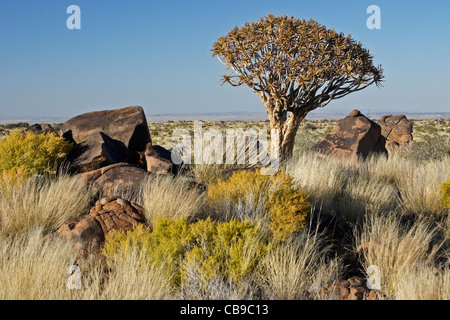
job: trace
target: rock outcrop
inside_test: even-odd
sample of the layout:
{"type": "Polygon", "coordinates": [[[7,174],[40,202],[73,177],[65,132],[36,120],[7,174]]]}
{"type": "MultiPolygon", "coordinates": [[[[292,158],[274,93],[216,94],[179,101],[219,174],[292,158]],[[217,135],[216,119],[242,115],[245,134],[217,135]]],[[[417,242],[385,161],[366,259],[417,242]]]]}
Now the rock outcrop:
{"type": "Polygon", "coordinates": [[[147,176],[151,174],[144,169],[127,163],[118,163],[95,170],[78,174],[77,177],[81,179],[86,183],[91,184],[93,193],[103,197],[118,195],[123,194],[135,195],[138,193],[141,186],[147,176]]]}

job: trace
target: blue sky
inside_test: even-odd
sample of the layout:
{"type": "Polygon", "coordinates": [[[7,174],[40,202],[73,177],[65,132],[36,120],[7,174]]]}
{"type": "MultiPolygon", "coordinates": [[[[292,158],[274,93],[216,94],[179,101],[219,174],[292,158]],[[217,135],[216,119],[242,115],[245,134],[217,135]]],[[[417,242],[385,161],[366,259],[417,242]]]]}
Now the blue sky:
{"type": "Polygon", "coordinates": [[[225,112],[264,112],[264,108],[258,97],[246,87],[219,86],[220,75],[227,70],[217,59],[211,59],[210,50],[213,42],[232,28],[257,19],[270,13],[277,15],[285,14],[307,19],[312,18],[328,27],[351,35],[371,50],[377,64],[383,64],[386,80],[383,88],[371,87],[330,103],[323,111],[330,112],[347,112],[357,107],[364,112],[449,112],[450,93],[448,76],[450,72],[450,24],[449,19],[450,1],[338,0],[255,1],[251,0],[204,1],[96,0],[0,0],[0,118],[17,117],[71,117],[85,112],[136,105],[143,106],[147,114],[225,112]],[[381,8],[381,30],[370,30],[366,27],[367,7],[374,4],[381,8]],[[73,4],[81,8],[81,30],[70,30],[66,27],[67,7],[73,4]]]}

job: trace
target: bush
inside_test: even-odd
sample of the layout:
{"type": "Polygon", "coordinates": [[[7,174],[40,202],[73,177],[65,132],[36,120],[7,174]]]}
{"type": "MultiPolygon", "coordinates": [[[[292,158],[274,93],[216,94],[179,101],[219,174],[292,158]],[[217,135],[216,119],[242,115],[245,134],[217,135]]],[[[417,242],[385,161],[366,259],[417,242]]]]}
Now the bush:
{"type": "Polygon", "coordinates": [[[446,181],[441,185],[441,188],[442,200],[444,207],[449,208],[450,208],[450,179],[446,181]]]}
{"type": "Polygon", "coordinates": [[[208,193],[208,200],[210,204],[216,205],[225,199],[236,205],[246,200],[250,196],[256,208],[261,199],[270,220],[269,227],[273,233],[275,238],[284,241],[294,232],[304,228],[306,220],[311,210],[311,205],[308,196],[301,190],[294,188],[292,178],[288,175],[281,172],[275,175],[262,175],[259,170],[254,171],[240,171],[236,172],[227,180],[220,180],[209,188],[208,193]]]}
{"type": "Polygon", "coordinates": [[[306,219],[311,210],[311,204],[303,191],[295,189],[282,189],[273,193],[269,201],[269,208],[270,222],[269,226],[273,233],[275,238],[284,241],[294,232],[304,228],[306,219]]]}
{"type": "Polygon", "coordinates": [[[57,167],[72,149],[72,144],[53,133],[42,135],[36,135],[31,132],[22,132],[18,130],[13,130],[6,138],[0,141],[0,171],[11,170],[18,168],[22,168],[18,171],[26,171],[29,175],[36,174],[55,174],[57,167]]]}
{"type": "Polygon", "coordinates": [[[220,276],[235,282],[239,281],[250,275],[267,249],[268,240],[257,226],[249,221],[239,222],[235,220],[227,222],[217,222],[210,219],[200,220],[195,223],[189,223],[180,217],[176,220],[161,218],[155,221],[153,231],[143,225],[136,227],[133,231],[123,232],[114,232],[106,236],[106,241],[103,249],[103,253],[111,265],[134,252],[140,252],[139,263],[145,264],[149,261],[155,261],[162,265],[165,264],[172,283],[175,288],[180,287],[188,277],[193,266],[209,279],[220,276]]]}

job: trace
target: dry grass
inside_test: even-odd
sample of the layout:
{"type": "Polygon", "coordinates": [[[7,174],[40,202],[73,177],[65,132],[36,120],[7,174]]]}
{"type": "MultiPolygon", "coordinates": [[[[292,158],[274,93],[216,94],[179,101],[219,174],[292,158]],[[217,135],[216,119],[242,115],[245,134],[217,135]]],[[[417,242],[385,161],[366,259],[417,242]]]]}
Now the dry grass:
{"type": "Polygon", "coordinates": [[[342,270],[342,265],[338,259],[327,261],[324,257],[327,249],[323,245],[318,234],[310,234],[306,233],[298,237],[293,238],[272,248],[261,262],[259,275],[259,279],[263,291],[268,299],[292,300],[309,298],[317,293],[317,289],[327,283],[338,279],[342,270]]]}
{"type": "Polygon", "coordinates": [[[367,249],[363,250],[361,260],[363,266],[365,270],[372,265],[379,266],[381,274],[381,290],[391,298],[395,298],[399,287],[404,286],[399,282],[404,281],[406,275],[423,270],[433,268],[439,250],[444,243],[440,242],[436,243],[437,228],[432,226],[432,219],[421,219],[416,221],[409,226],[402,221],[401,217],[394,214],[384,216],[380,215],[373,215],[369,216],[362,227],[362,231],[355,236],[357,246],[364,244],[369,244],[367,249]]]}
{"type": "Polygon", "coordinates": [[[399,277],[395,290],[395,299],[402,300],[450,300],[450,268],[446,268],[445,270],[438,270],[432,266],[418,266],[399,277]]]}
{"type": "Polygon", "coordinates": [[[77,217],[87,213],[91,197],[91,192],[80,180],[64,174],[56,178],[33,177],[22,183],[8,185],[0,195],[0,211],[1,233],[6,234],[14,234],[27,233],[30,229],[43,228],[45,232],[54,231],[71,218],[77,217]]]}
{"type": "Polygon", "coordinates": [[[156,217],[175,219],[182,217],[186,219],[191,218],[201,210],[205,202],[205,197],[198,188],[192,186],[192,182],[182,177],[176,177],[160,175],[147,177],[142,186],[142,204],[144,208],[144,214],[149,224],[153,222],[156,217]]]}
{"type": "MultiPolygon", "coordinates": [[[[22,183],[4,184],[0,196],[0,288],[0,299],[225,299],[320,299],[319,290],[324,284],[340,278],[347,270],[335,248],[325,245],[325,236],[310,230],[295,235],[289,241],[272,246],[250,275],[238,283],[216,276],[205,275],[194,262],[182,265],[186,277],[180,288],[170,287],[171,277],[164,265],[145,261],[135,252],[114,263],[110,271],[105,271],[100,256],[91,256],[80,264],[82,271],[82,290],[69,290],[66,285],[68,277],[67,268],[74,263],[77,254],[70,243],[62,242],[49,234],[70,219],[87,213],[92,196],[90,191],[78,180],[65,175],[51,178],[34,177],[22,183]]],[[[365,242],[371,244],[359,254],[358,259],[364,269],[371,265],[379,266],[381,273],[381,291],[391,299],[417,299],[448,300],[450,296],[450,219],[448,208],[444,208],[438,191],[441,183],[450,177],[450,160],[447,154],[448,145],[439,147],[439,155],[417,155],[421,148],[413,148],[389,157],[372,157],[363,162],[347,162],[317,157],[301,152],[321,139],[336,123],[328,121],[308,121],[303,124],[298,136],[305,140],[296,142],[296,158],[287,164],[286,172],[293,177],[297,187],[307,191],[314,202],[324,213],[343,217],[347,227],[354,227],[355,233],[352,237],[331,239],[341,248],[352,247],[352,251],[365,242]]],[[[205,204],[205,195],[189,180],[189,176],[207,185],[227,176],[233,170],[249,166],[225,165],[194,165],[178,177],[154,176],[145,181],[140,194],[122,194],[127,198],[142,205],[149,223],[156,217],[191,219],[210,216],[219,220],[250,220],[256,222],[262,230],[267,230],[268,217],[263,205],[251,193],[236,205],[225,199],[215,207],[205,204]]],[[[444,129],[433,133],[434,122],[416,122],[418,131],[414,139],[425,149],[432,133],[449,141],[448,121],[444,129]]],[[[163,125],[154,124],[152,129],[161,133],[152,137],[154,143],[170,148],[174,145],[170,138],[170,131],[183,124],[188,130],[193,123],[172,123],[163,125]]],[[[267,123],[207,123],[205,129],[217,126],[238,128],[267,127],[267,123]]],[[[252,261],[255,249],[250,241],[242,252],[242,265],[252,261]]]]}
{"type": "Polygon", "coordinates": [[[420,214],[446,215],[448,211],[442,204],[441,196],[438,191],[441,185],[450,175],[450,158],[445,158],[440,161],[419,162],[403,158],[399,155],[393,155],[388,158],[384,156],[374,156],[365,161],[352,162],[333,159],[325,159],[306,153],[301,155],[287,165],[287,173],[293,177],[298,186],[310,193],[312,199],[327,212],[334,212],[341,215],[348,221],[353,223],[360,220],[368,213],[379,213],[400,209],[404,211],[420,214]]]}
{"type": "Polygon", "coordinates": [[[133,252],[123,256],[120,260],[115,261],[113,270],[110,274],[105,288],[101,294],[100,299],[113,300],[167,300],[172,298],[171,294],[170,277],[164,264],[142,258],[142,256],[136,249],[133,252]]]}
{"type": "Polygon", "coordinates": [[[43,235],[43,229],[37,229],[12,237],[1,236],[0,241],[0,288],[0,299],[25,300],[97,299],[100,291],[102,274],[95,263],[89,263],[89,273],[82,271],[82,290],[69,289],[66,284],[70,275],[67,272],[68,267],[74,264],[77,254],[71,243],[66,242],[43,235]]]}

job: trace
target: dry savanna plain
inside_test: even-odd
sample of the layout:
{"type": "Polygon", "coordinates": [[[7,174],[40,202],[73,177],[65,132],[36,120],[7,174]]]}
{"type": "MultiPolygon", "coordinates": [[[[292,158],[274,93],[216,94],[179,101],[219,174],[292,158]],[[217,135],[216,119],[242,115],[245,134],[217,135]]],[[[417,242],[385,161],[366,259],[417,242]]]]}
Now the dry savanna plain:
{"type": "MultiPolygon", "coordinates": [[[[70,219],[86,215],[99,198],[90,187],[69,173],[64,171],[39,173],[21,168],[12,169],[1,163],[0,212],[0,299],[243,299],[260,300],[331,299],[450,300],[450,120],[411,120],[413,124],[413,141],[389,156],[378,155],[354,162],[313,155],[307,151],[336,127],[336,120],[305,120],[298,129],[293,157],[276,176],[260,175],[257,164],[194,164],[182,166],[177,175],[152,175],[143,182],[138,192],[120,192],[119,196],[142,207],[146,223],[126,232],[113,232],[107,236],[101,250],[81,255],[74,244],[56,237],[54,232],[70,219]],[[70,287],[68,280],[75,276],[80,276],[70,287]]],[[[176,144],[171,135],[178,129],[185,129],[193,134],[193,121],[149,122],[152,143],[170,149],[176,144]]],[[[214,128],[224,132],[230,129],[269,129],[268,121],[203,121],[203,130],[214,128]]],[[[0,145],[28,124],[0,124],[0,145]]],[[[8,162],[8,155],[0,154],[0,162],[8,162]]],[[[30,167],[41,165],[36,158],[31,160],[30,167]]],[[[30,161],[28,153],[21,161],[30,161]]],[[[62,124],[53,124],[55,130],[62,124]]]]}

